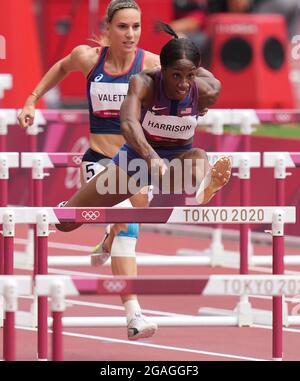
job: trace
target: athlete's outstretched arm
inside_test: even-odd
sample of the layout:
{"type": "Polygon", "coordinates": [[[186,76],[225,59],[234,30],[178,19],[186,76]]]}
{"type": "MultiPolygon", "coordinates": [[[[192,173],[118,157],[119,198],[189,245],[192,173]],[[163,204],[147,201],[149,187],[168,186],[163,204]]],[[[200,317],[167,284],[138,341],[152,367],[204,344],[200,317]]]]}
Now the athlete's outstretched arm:
{"type": "Polygon", "coordinates": [[[152,96],[153,86],[153,80],[147,73],[141,73],[132,77],[129,83],[129,87],[127,95],[121,107],[120,113],[121,127],[122,133],[129,144],[147,163],[149,168],[153,166],[157,167],[162,176],[166,170],[166,166],[164,162],[146,140],[140,121],[142,104],[146,102],[152,96]]]}
{"type": "Polygon", "coordinates": [[[87,74],[89,66],[88,65],[90,55],[93,54],[93,48],[86,45],[81,45],[74,48],[72,52],[68,55],[54,64],[42,78],[34,90],[29,96],[26,101],[21,112],[18,116],[18,120],[21,127],[26,128],[33,124],[36,104],[40,98],[55,86],[71,72],[76,71],[81,71],[87,74]]]}
{"type": "Polygon", "coordinates": [[[213,74],[204,68],[200,67],[197,72],[196,82],[197,82],[199,93],[200,94],[199,107],[202,110],[213,105],[217,100],[220,93],[221,87],[221,82],[215,78],[213,74]]]}

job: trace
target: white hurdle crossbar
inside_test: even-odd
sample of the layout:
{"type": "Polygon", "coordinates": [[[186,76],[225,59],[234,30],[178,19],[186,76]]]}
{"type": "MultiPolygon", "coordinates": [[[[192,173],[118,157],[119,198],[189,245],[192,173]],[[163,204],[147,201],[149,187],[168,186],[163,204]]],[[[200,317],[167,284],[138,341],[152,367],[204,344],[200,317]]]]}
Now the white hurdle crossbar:
{"type": "Polygon", "coordinates": [[[274,222],[274,216],[280,217],[282,223],[296,223],[296,207],[252,206],[250,207],[164,207],[142,208],[122,208],[100,207],[79,207],[75,208],[71,207],[58,208],[44,207],[20,207],[0,208],[0,223],[6,223],[5,216],[13,215],[14,223],[38,224],[36,226],[43,228],[45,224],[58,224],[62,222],[87,223],[92,224],[98,223],[102,224],[107,223],[153,223],[209,224],[270,224],[274,222]]]}

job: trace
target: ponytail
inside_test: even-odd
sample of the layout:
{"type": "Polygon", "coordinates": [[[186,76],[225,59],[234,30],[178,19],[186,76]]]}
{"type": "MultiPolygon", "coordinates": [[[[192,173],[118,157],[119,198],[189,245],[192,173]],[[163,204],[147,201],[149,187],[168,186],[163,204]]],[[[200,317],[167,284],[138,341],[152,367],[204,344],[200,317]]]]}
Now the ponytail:
{"type": "Polygon", "coordinates": [[[159,31],[163,31],[167,33],[173,37],[173,38],[178,39],[179,39],[179,37],[176,32],[175,32],[171,26],[161,21],[158,21],[156,24],[156,30],[159,31]]]}
{"type": "Polygon", "coordinates": [[[183,59],[187,59],[193,62],[196,67],[199,67],[201,62],[201,56],[200,52],[198,48],[190,39],[186,38],[180,38],[170,25],[160,21],[156,24],[157,30],[166,32],[174,38],[165,44],[161,50],[160,55],[160,62],[162,67],[167,67],[171,66],[178,60],[183,59]]]}

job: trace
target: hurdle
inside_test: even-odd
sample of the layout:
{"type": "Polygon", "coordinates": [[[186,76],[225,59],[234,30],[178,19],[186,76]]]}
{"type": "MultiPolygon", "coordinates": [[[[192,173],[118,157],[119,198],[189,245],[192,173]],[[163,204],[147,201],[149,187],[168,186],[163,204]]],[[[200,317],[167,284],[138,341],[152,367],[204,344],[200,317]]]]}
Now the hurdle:
{"type": "MultiPolygon", "coordinates": [[[[37,109],[36,108],[33,124],[27,127],[25,131],[29,139],[29,148],[31,152],[35,152],[38,150],[37,135],[42,132],[44,131],[43,126],[45,126],[47,122],[45,117],[44,114],[43,110],[37,109]]],[[[19,109],[17,111],[16,109],[18,115],[22,111],[23,110],[19,109]]]]}
{"type": "MultiPolygon", "coordinates": [[[[219,151],[222,146],[220,140],[224,132],[224,125],[232,125],[239,126],[241,139],[242,151],[250,151],[251,141],[251,134],[256,130],[256,126],[262,123],[295,123],[300,121],[300,114],[299,110],[294,110],[252,109],[210,109],[204,116],[198,118],[198,126],[210,126],[206,131],[213,135],[214,149],[219,151]]],[[[212,236],[212,243],[210,248],[211,252],[223,252],[224,249],[221,238],[222,233],[221,229],[214,229],[212,236]]],[[[249,263],[252,265],[271,265],[270,257],[264,256],[255,257],[251,258],[253,253],[250,236],[249,237],[249,263]]],[[[226,257],[223,255],[223,263],[217,264],[220,266],[237,265],[233,255],[235,253],[226,251],[226,257]]],[[[286,256],[284,261],[288,264],[299,264],[299,259],[293,256],[286,256]]],[[[183,249],[178,252],[179,255],[199,255],[200,253],[194,250],[187,250],[183,249]]],[[[236,150],[236,146],[232,145],[229,147],[225,144],[226,149],[236,150]]],[[[242,229],[251,231],[243,225],[242,229]]],[[[218,192],[215,199],[220,197],[218,192]]],[[[241,186],[246,183],[241,181],[241,186]]]]}
{"type": "MultiPolygon", "coordinates": [[[[79,167],[81,162],[82,154],[76,153],[21,153],[21,168],[33,168],[32,175],[34,194],[39,195],[35,200],[35,206],[42,206],[43,183],[42,180],[47,174],[43,169],[70,167],[79,167]]],[[[228,261],[225,257],[225,253],[221,240],[221,235],[216,232],[214,234],[213,243],[210,249],[206,252],[204,256],[199,256],[200,253],[196,252],[196,256],[192,259],[190,253],[183,249],[176,253],[181,256],[188,255],[188,258],[171,258],[154,257],[150,258],[143,258],[137,257],[137,261],[138,265],[160,265],[162,260],[167,264],[173,266],[187,264],[220,266],[224,266],[228,261]]],[[[239,153],[223,152],[209,152],[208,157],[210,163],[214,163],[219,157],[228,156],[231,161],[232,167],[239,170],[238,177],[244,182],[241,182],[241,198],[244,192],[249,193],[250,184],[248,180],[250,176],[250,168],[259,168],[261,164],[261,157],[260,153],[250,152],[239,153]]],[[[90,266],[90,261],[86,256],[81,258],[77,256],[50,256],[49,261],[50,266],[65,265],[70,266],[83,265],[90,266]]],[[[229,261],[231,261],[235,253],[226,251],[226,255],[231,255],[229,261]]],[[[247,263],[246,252],[243,256],[245,262],[247,263]]],[[[244,226],[240,230],[245,231],[244,226]]],[[[33,263],[37,263],[36,257],[33,263]]],[[[243,254],[246,249],[243,248],[243,254]]]]}
{"type": "Polygon", "coordinates": [[[292,174],[286,171],[287,168],[293,168],[300,167],[300,152],[265,152],[263,155],[263,164],[264,168],[274,168],[275,190],[276,199],[276,203],[279,207],[285,204],[285,182],[287,177],[292,174]]]}
{"type": "MultiPolygon", "coordinates": [[[[265,168],[274,168],[275,190],[275,203],[276,207],[285,205],[286,201],[285,191],[286,181],[287,177],[292,174],[286,170],[292,168],[300,168],[300,152],[264,152],[262,159],[263,161],[262,166],[265,168]]],[[[255,257],[250,258],[250,265],[263,265],[272,266],[272,256],[261,256],[257,257],[253,256],[255,257]]],[[[284,265],[300,265],[300,255],[284,255],[284,265]]]]}
{"type": "MultiPolygon", "coordinates": [[[[0,109],[0,152],[5,152],[7,149],[7,141],[8,129],[9,125],[17,125],[17,114],[22,110],[10,109],[0,109]]],[[[30,150],[34,152],[37,150],[37,144],[36,137],[39,133],[43,131],[43,127],[39,127],[46,124],[46,121],[43,115],[42,110],[37,109],[35,113],[35,119],[33,124],[26,129],[26,133],[30,138],[30,150]]]]}
{"type": "Polygon", "coordinates": [[[4,299],[4,310],[5,312],[3,330],[3,356],[4,360],[11,361],[16,360],[16,344],[15,321],[15,314],[17,310],[17,300],[19,296],[30,295],[32,292],[32,281],[30,276],[7,276],[0,275],[0,295],[2,295],[4,299]]]}
{"type": "MultiPolygon", "coordinates": [[[[198,118],[198,126],[205,125],[210,127],[209,131],[213,137],[213,149],[217,152],[223,152],[223,147],[222,138],[224,134],[224,125],[236,125],[240,126],[241,141],[242,149],[245,154],[244,169],[240,163],[239,174],[233,174],[244,180],[240,182],[241,189],[240,193],[241,206],[246,206],[251,204],[247,202],[250,194],[250,184],[247,184],[246,179],[250,178],[251,162],[248,169],[246,168],[247,164],[247,154],[250,150],[251,143],[250,139],[251,135],[254,130],[253,125],[259,123],[259,119],[255,110],[247,109],[241,109],[237,110],[233,109],[211,109],[204,116],[198,118]],[[245,174],[248,170],[248,175],[245,174]]],[[[224,250],[224,246],[222,240],[222,225],[220,224],[212,229],[212,242],[206,253],[213,258],[212,266],[225,266],[229,263],[236,262],[233,258],[234,252],[229,252],[224,250]]],[[[243,224],[240,228],[240,241],[249,240],[249,251],[251,251],[251,243],[249,233],[249,227],[243,224]]],[[[240,269],[240,273],[247,273],[245,269],[247,265],[248,248],[244,247],[241,254],[240,269]]],[[[214,198],[213,205],[218,206],[222,205],[222,195],[219,191],[214,198]]],[[[178,251],[178,255],[199,255],[199,252],[182,249],[178,251]]],[[[231,151],[236,151],[235,147],[230,147],[231,151]]]]}
{"type": "MultiPolygon", "coordinates": [[[[292,175],[286,171],[289,168],[293,168],[300,167],[300,152],[263,152],[263,168],[274,168],[275,190],[275,208],[285,205],[285,183],[287,176],[292,175]]],[[[300,255],[284,255],[280,264],[274,261],[274,255],[254,256],[252,252],[249,261],[250,265],[263,265],[272,266],[273,262],[273,271],[276,267],[278,269],[274,272],[284,273],[284,265],[300,265],[300,255]]],[[[264,310],[252,309],[255,323],[260,324],[271,324],[271,315],[264,310]]],[[[224,315],[230,315],[236,313],[234,311],[210,308],[200,308],[199,313],[203,315],[213,315],[217,314],[224,315]]],[[[283,300],[283,307],[284,315],[283,320],[285,325],[288,326],[290,320],[288,316],[288,309],[286,304],[283,300]]],[[[242,297],[241,304],[236,307],[237,309],[242,308],[251,311],[251,306],[242,297]]],[[[240,247],[241,252],[246,245],[245,244],[240,247]]],[[[299,114],[297,113],[295,117],[299,114]]]]}
{"type": "Polygon", "coordinates": [[[216,115],[222,117],[222,125],[239,125],[241,135],[250,135],[256,129],[252,127],[261,123],[278,123],[282,124],[293,123],[298,123],[300,120],[300,111],[293,109],[210,109],[204,116],[198,118],[198,125],[209,125],[213,126],[216,115]]]}
{"type": "MultiPolygon", "coordinates": [[[[57,167],[61,168],[66,167],[79,167],[82,159],[82,154],[78,153],[71,154],[67,153],[37,153],[33,152],[31,153],[21,153],[21,168],[30,168],[32,176],[30,186],[33,192],[32,206],[39,207],[43,207],[43,179],[50,174],[44,172],[45,167],[48,169],[57,167]]],[[[38,272],[37,265],[38,267],[37,241],[34,244],[34,273],[37,274],[38,272]]],[[[28,247],[28,251],[31,249],[28,247]]]]}
{"type": "MultiPolygon", "coordinates": [[[[248,152],[240,153],[227,153],[221,152],[216,155],[224,156],[222,155],[227,155],[231,158],[232,164],[232,168],[237,168],[239,173],[233,173],[233,176],[237,176],[240,180],[240,194],[241,206],[250,206],[250,178],[251,168],[260,168],[260,154],[248,152]]],[[[221,230],[219,225],[213,232],[212,243],[209,249],[204,252],[207,255],[211,257],[211,266],[225,266],[229,263],[237,263],[237,253],[232,251],[225,251],[221,239],[221,230]]],[[[249,248],[248,235],[249,227],[246,223],[240,226],[240,273],[248,273],[248,254],[249,248]]],[[[203,254],[196,250],[179,249],[177,252],[178,255],[190,255],[199,256],[203,254]]],[[[210,157],[210,163],[212,164],[215,159],[210,157]]]]}
{"type": "MultiPolygon", "coordinates": [[[[225,224],[239,223],[246,224],[272,224],[272,229],[274,262],[278,263],[273,272],[281,274],[284,251],[284,224],[296,222],[296,212],[295,207],[283,207],[277,209],[273,207],[225,207],[221,208],[215,207],[178,207],[170,208],[166,207],[156,208],[64,208],[23,208],[0,208],[0,221],[10,232],[10,239],[14,237],[14,227],[16,223],[29,223],[37,225],[38,255],[38,274],[46,275],[48,267],[47,261],[48,249],[49,224],[57,224],[65,222],[84,223],[129,223],[133,222],[140,223],[172,223],[199,224],[203,223],[216,224],[220,223],[225,224]]],[[[47,297],[38,295],[38,359],[47,359],[47,330],[48,326],[47,315],[47,297]]],[[[277,300],[275,309],[276,313],[273,318],[273,324],[282,324],[282,305],[277,300]]],[[[249,324],[249,317],[243,316],[243,310],[241,314],[240,324],[249,324]]],[[[277,347],[273,358],[281,358],[282,348],[277,347]]],[[[9,264],[13,255],[12,245],[7,253],[9,264]]]]}
{"type": "MultiPolygon", "coordinates": [[[[229,109],[225,110],[219,109],[210,109],[206,115],[198,119],[198,125],[207,125],[211,126],[211,131],[218,140],[223,133],[223,128],[225,124],[238,125],[240,126],[240,132],[243,140],[246,139],[242,145],[245,151],[250,146],[249,139],[253,130],[253,126],[262,122],[268,123],[273,122],[285,122],[287,123],[299,120],[299,112],[292,110],[265,110],[243,109],[229,109]]],[[[77,123],[80,121],[86,122],[88,120],[86,112],[72,110],[72,112],[63,110],[61,111],[41,111],[41,115],[48,120],[54,122],[59,123],[62,121],[67,123],[71,121],[77,123]]],[[[224,253],[224,248],[221,239],[221,232],[216,229],[213,234],[212,244],[210,248],[210,255],[216,256],[216,262],[218,266],[221,265],[218,261],[224,261],[223,265],[232,264],[233,262],[236,267],[237,260],[233,258],[234,252],[226,252],[226,258],[224,255],[217,257],[218,253],[224,253]]],[[[254,258],[254,261],[264,260],[262,256],[258,258],[254,258]]],[[[184,254],[184,250],[177,253],[184,254]]],[[[250,246],[249,248],[250,255],[252,253],[250,246]]],[[[192,252],[187,252],[188,255],[192,255],[192,252]]],[[[219,198],[219,192],[215,197],[219,198]]],[[[245,230],[245,226],[241,227],[245,230]]],[[[244,182],[240,185],[243,186],[244,182]]]]}
{"type": "MultiPolygon", "coordinates": [[[[263,152],[263,168],[274,168],[275,190],[275,203],[278,207],[285,205],[285,182],[287,177],[291,175],[286,169],[300,167],[300,152],[263,152]]],[[[285,255],[280,265],[276,261],[275,263],[271,255],[267,256],[260,256],[258,257],[252,256],[250,263],[264,265],[272,265],[272,258],[273,260],[273,269],[279,266],[278,271],[283,274],[284,270],[284,265],[300,265],[300,255],[285,255]]],[[[257,309],[253,311],[254,313],[256,323],[267,324],[271,324],[271,317],[266,311],[257,309]]],[[[288,315],[288,309],[285,301],[282,299],[283,307],[283,321],[286,326],[288,326],[291,320],[288,315]]],[[[206,313],[213,310],[207,309],[200,309],[199,312],[206,313]]]]}
{"type": "MultiPolygon", "coordinates": [[[[275,190],[275,206],[281,206],[285,205],[285,194],[286,178],[292,174],[286,170],[292,168],[300,168],[300,152],[277,152],[264,152],[262,158],[262,168],[274,168],[275,190]]],[[[250,250],[249,261],[250,266],[260,265],[263,266],[272,266],[272,257],[264,255],[254,256],[252,250],[250,250]]],[[[300,265],[300,255],[284,255],[284,265],[300,265]]],[[[247,182],[241,181],[240,195],[241,200],[245,199],[249,200],[249,190],[248,186],[241,188],[247,182]]],[[[201,253],[194,250],[190,250],[180,249],[178,252],[179,255],[200,255],[201,253]]],[[[232,256],[233,256],[234,252],[226,252],[226,255],[230,255],[232,259],[228,260],[229,263],[234,264],[235,262],[232,256]]],[[[219,260],[216,265],[222,266],[226,266],[226,262],[219,260]]],[[[250,173],[244,172],[244,177],[239,176],[241,180],[244,178],[246,180],[250,173]]],[[[243,169],[239,168],[239,173],[243,173],[243,169]]],[[[246,248],[245,244],[241,246],[241,253],[242,251],[242,247],[246,248]]],[[[265,115],[272,115],[270,112],[265,115]]],[[[295,118],[299,114],[295,113],[295,118]]],[[[249,202],[245,202],[242,204],[246,204],[249,202]]],[[[247,167],[244,170],[247,171],[247,167]]]]}
{"type": "Polygon", "coordinates": [[[224,134],[224,125],[236,125],[240,126],[240,131],[242,142],[243,151],[250,151],[250,139],[251,135],[255,129],[253,126],[260,123],[260,110],[248,109],[211,109],[203,116],[198,118],[198,125],[201,126],[205,125],[211,126],[209,132],[211,132],[215,139],[215,149],[221,146],[220,141],[220,136],[224,134]]]}
{"type": "MultiPolygon", "coordinates": [[[[49,324],[52,328],[52,361],[63,361],[63,327],[88,327],[116,327],[125,326],[125,317],[102,317],[90,318],[89,322],[86,318],[74,318],[62,317],[65,309],[65,296],[70,295],[110,295],[119,294],[168,295],[237,295],[244,294],[276,296],[287,295],[293,295],[300,292],[300,276],[268,275],[215,275],[204,277],[157,277],[153,276],[133,277],[117,277],[107,278],[99,277],[91,278],[63,276],[36,276],[36,291],[39,296],[51,296],[52,319],[49,319],[49,324]]],[[[210,319],[197,316],[184,316],[180,317],[151,317],[160,326],[238,326],[238,317],[231,317],[210,319]]],[[[273,321],[272,352],[273,360],[282,360],[282,321],[280,317],[280,311],[273,309],[273,321]]]]}

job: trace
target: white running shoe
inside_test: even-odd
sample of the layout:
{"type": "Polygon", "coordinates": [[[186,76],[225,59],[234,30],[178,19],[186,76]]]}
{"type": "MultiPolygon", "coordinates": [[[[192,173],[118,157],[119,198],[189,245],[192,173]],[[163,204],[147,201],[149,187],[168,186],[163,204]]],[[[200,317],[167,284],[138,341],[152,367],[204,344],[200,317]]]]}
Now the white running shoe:
{"type": "Polygon", "coordinates": [[[135,315],[129,322],[127,326],[128,339],[132,341],[137,340],[143,338],[147,338],[153,336],[155,332],[156,332],[158,328],[157,324],[146,318],[146,317],[139,313],[135,313],[135,315]]]}
{"type": "Polygon", "coordinates": [[[110,257],[110,252],[108,252],[103,249],[103,245],[105,241],[109,235],[109,231],[106,231],[106,232],[101,242],[97,245],[96,245],[92,251],[91,258],[91,265],[97,267],[103,265],[110,257]]]}

